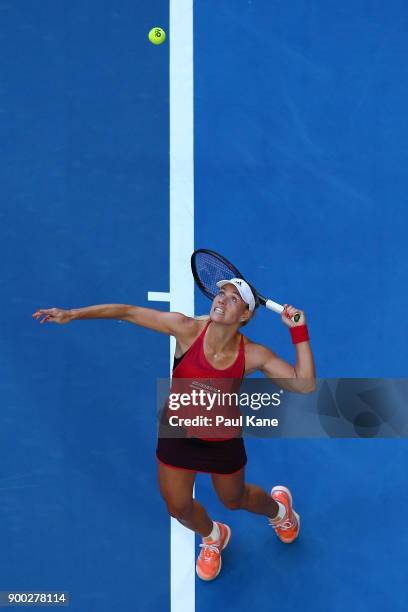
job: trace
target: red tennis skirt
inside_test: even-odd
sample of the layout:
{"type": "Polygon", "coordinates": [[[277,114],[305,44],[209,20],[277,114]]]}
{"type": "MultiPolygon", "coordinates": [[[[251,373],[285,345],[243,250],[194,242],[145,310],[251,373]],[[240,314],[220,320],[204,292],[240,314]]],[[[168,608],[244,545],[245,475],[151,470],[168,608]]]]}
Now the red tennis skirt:
{"type": "Polygon", "coordinates": [[[243,439],[240,437],[227,440],[208,441],[198,438],[160,438],[159,436],[156,451],[157,459],[162,463],[170,467],[206,473],[217,474],[232,474],[242,469],[247,464],[247,457],[243,439]]]}

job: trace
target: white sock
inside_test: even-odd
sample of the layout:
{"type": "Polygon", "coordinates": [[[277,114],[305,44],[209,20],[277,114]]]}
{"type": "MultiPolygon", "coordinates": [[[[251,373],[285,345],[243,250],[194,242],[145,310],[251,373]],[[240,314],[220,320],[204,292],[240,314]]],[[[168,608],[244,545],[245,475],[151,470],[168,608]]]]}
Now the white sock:
{"type": "Polygon", "coordinates": [[[286,508],[283,504],[278,501],[275,503],[277,503],[279,508],[278,513],[278,514],[271,520],[276,521],[280,520],[284,518],[286,514],[286,508]]]}
{"type": "Polygon", "coordinates": [[[211,533],[207,536],[203,538],[206,541],[218,541],[220,537],[220,531],[217,523],[213,522],[213,527],[211,533]]]}

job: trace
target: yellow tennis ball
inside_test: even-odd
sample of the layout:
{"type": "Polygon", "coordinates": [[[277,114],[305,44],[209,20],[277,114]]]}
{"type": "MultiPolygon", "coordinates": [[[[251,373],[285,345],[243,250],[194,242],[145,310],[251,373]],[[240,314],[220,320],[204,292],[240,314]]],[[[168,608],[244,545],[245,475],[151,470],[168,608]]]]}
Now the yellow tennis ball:
{"type": "Polygon", "coordinates": [[[158,27],[153,27],[149,32],[148,37],[151,43],[155,44],[156,45],[162,44],[166,39],[166,34],[164,30],[162,28],[158,27]]]}

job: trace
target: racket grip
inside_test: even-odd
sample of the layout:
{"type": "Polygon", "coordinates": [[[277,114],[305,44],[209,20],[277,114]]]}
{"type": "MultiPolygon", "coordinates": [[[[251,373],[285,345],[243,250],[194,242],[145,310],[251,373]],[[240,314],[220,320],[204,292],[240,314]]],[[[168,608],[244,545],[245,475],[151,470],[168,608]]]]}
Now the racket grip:
{"type": "Polygon", "coordinates": [[[284,308],[283,306],[269,299],[267,299],[265,303],[265,307],[270,310],[278,314],[280,314],[283,312],[284,308]]]}
{"type": "MultiPolygon", "coordinates": [[[[265,303],[265,307],[277,313],[277,314],[281,314],[283,312],[284,308],[283,306],[269,299],[267,299],[265,303]]],[[[296,323],[299,321],[300,317],[300,313],[296,313],[293,318],[293,319],[296,323]]]]}

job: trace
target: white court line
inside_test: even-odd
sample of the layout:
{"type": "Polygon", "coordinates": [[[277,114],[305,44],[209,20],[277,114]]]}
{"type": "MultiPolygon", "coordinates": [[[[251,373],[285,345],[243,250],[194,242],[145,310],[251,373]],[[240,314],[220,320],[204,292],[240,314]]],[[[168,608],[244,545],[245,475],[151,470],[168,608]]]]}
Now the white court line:
{"type": "Polygon", "coordinates": [[[166,302],[170,302],[170,293],[168,292],[155,292],[149,291],[148,294],[148,301],[166,302]]]}
{"type": "MultiPolygon", "coordinates": [[[[194,130],[193,83],[193,0],[170,0],[170,188],[170,310],[181,312],[190,316],[194,316],[194,283],[190,266],[190,258],[194,248],[194,130]]],[[[195,534],[171,518],[171,612],[195,612],[195,534]]],[[[171,358],[174,352],[174,338],[170,348],[171,358]]]]}
{"type": "MultiPolygon", "coordinates": [[[[194,316],[194,283],[190,267],[190,258],[194,248],[194,150],[193,65],[193,0],[170,0],[169,8],[170,92],[170,292],[148,292],[148,299],[152,301],[170,301],[170,310],[194,316]]],[[[195,534],[171,517],[171,542],[170,546],[171,562],[170,586],[171,590],[171,612],[195,612],[195,534]]],[[[171,337],[170,348],[170,374],[175,345],[175,339],[171,337]]]]}

